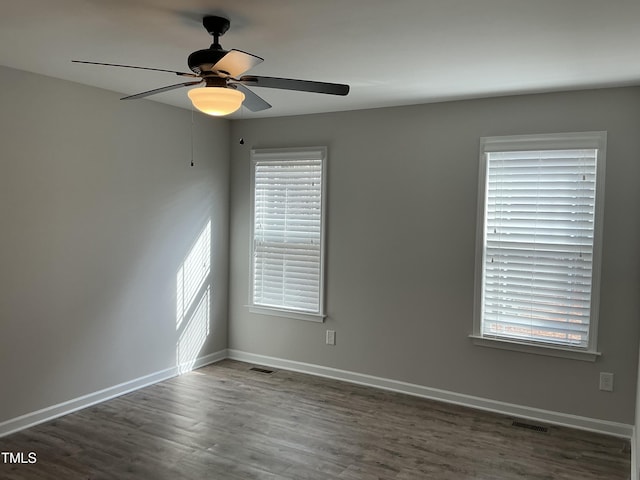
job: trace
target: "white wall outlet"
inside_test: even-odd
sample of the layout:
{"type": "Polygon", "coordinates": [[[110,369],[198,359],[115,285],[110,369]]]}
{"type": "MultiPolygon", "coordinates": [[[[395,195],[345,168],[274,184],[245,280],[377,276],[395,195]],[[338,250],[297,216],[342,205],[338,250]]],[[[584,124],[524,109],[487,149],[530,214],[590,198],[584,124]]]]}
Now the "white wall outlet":
{"type": "Polygon", "coordinates": [[[612,392],[614,387],[614,374],[612,373],[601,372],[600,375],[599,389],[603,391],[607,391],[612,392]]]}
{"type": "Polygon", "coordinates": [[[333,330],[327,330],[326,333],[326,344],[329,345],[335,345],[336,343],[336,332],[333,330]]]}

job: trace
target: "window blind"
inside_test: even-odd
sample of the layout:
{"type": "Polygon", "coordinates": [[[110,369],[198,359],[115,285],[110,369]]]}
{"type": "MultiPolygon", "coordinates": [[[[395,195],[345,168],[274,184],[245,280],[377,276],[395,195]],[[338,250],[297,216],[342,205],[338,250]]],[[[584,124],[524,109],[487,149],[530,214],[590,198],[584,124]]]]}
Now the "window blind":
{"type": "Polygon", "coordinates": [[[321,314],[322,279],[323,177],[323,151],[319,151],[266,155],[254,154],[254,193],[252,303],[256,305],[317,314],[321,314]]]}
{"type": "Polygon", "coordinates": [[[493,152],[485,153],[487,164],[484,236],[482,319],[482,335],[486,337],[504,337],[529,342],[538,342],[586,348],[589,344],[594,246],[594,227],[598,149],[559,149],[557,150],[493,152]]]}

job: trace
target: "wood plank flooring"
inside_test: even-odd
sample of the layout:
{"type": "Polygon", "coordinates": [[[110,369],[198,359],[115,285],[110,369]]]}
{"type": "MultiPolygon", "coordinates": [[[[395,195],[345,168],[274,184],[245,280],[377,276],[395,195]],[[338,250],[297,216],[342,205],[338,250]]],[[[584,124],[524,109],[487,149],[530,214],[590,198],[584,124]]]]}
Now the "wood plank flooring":
{"type": "Polygon", "coordinates": [[[0,462],[0,478],[27,480],[54,479],[99,479],[336,480],[509,480],[513,479],[550,480],[628,480],[630,472],[630,449],[627,440],[551,426],[546,433],[513,426],[511,418],[409,396],[281,370],[270,374],[251,371],[248,364],[227,360],[0,439],[1,452],[36,453],[37,464],[9,464],[0,462]]]}

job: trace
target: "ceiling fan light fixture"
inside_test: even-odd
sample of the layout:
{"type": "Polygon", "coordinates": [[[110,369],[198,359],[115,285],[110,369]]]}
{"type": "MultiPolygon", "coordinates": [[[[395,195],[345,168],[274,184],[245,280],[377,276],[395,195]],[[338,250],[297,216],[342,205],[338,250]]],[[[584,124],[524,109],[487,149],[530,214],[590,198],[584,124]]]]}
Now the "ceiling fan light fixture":
{"type": "Polygon", "coordinates": [[[201,87],[188,90],[188,95],[194,107],[203,113],[214,116],[223,116],[228,115],[238,110],[241,106],[245,98],[243,93],[233,88],[219,87],[201,87]]]}

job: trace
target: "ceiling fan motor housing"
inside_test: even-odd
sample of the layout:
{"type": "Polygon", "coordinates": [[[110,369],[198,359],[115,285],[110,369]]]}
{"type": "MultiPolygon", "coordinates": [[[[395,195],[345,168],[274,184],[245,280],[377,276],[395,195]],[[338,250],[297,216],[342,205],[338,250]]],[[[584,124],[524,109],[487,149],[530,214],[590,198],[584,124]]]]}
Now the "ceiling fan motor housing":
{"type": "Polygon", "coordinates": [[[211,49],[198,50],[190,54],[188,58],[188,65],[191,70],[198,75],[212,71],[213,66],[223,57],[227,54],[226,50],[209,48],[211,49]]]}

